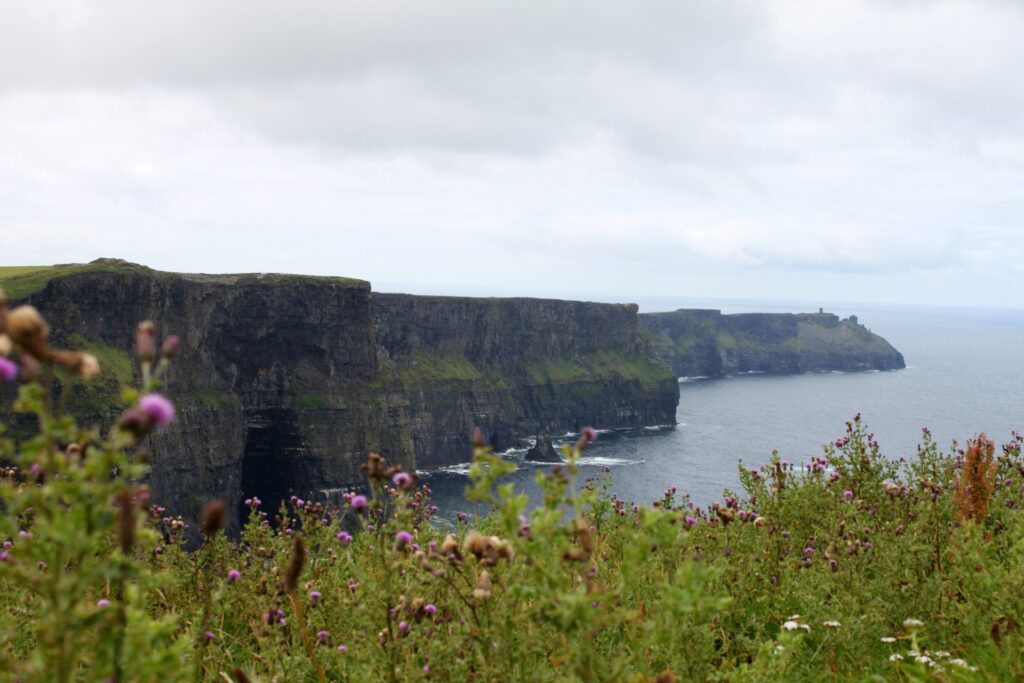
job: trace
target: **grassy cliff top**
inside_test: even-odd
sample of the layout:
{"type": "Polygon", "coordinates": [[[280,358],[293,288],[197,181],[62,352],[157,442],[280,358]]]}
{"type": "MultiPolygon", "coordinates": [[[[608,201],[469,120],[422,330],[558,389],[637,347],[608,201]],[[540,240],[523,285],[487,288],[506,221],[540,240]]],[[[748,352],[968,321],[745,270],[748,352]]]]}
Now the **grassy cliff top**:
{"type": "Polygon", "coordinates": [[[310,280],[348,286],[369,287],[368,281],[344,277],[257,273],[216,275],[164,272],[118,259],[103,258],[87,263],[63,264],[48,266],[0,266],[0,285],[11,299],[23,298],[41,290],[53,279],[85,273],[107,273],[123,275],[137,275],[144,274],[156,277],[177,277],[197,281],[233,284],[261,281],[286,283],[310,280]]]}

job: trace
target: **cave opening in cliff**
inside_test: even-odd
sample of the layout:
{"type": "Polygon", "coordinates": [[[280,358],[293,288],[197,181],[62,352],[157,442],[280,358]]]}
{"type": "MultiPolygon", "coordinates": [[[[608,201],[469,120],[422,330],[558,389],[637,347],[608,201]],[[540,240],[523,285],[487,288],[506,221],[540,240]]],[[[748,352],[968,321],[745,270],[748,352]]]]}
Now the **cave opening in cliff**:
{"type": "MultiPolygon", "coordinates": [[[[257,497],[261,502],[261,510],[267,513],[272,524],[282,501],[293,495],[301,495],[303,478],[297,464],[296,455],[301,453],[302,445],[295,427],[294,413],[284,410],[259,410],[245,412],[245,443],[241,475],[242,499],[257,497]]],[[[249,510],[243,505],[239,505],[240,523],[244,525],[249,510]]]]}

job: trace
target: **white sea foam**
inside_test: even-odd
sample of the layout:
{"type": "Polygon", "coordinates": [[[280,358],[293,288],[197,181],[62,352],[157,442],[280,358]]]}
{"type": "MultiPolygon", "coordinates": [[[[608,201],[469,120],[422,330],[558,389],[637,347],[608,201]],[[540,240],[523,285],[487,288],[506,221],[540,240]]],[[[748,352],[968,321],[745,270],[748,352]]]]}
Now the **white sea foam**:
{"type": "Polygon", "coordinates": [[[620,458],[616,458],[597,456],[584,457],[579,460],[579,465],[584,466],[620,466],[642,464],[646,460],[632,460],[620,458]]]}

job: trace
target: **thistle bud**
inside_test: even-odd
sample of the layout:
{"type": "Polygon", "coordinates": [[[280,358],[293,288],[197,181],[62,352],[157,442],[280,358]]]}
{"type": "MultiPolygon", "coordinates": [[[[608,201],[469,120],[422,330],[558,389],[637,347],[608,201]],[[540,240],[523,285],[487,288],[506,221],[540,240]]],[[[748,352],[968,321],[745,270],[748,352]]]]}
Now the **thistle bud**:
{"type": "Polygon", "coordinates": [[[171,360],[177,355],[180,345],[180,338],[176,335],[170,335],[164,339],[161,350],[161,355],[164,359],[171,360]]]}
{"type": "Polygon", "coordinates": [[[226,516],[226,507],[223,501],[219,500],[214,500],[206,504],[203,510],[202,519],[202,533],[209,539],[224,528],[226,516]]]}
{"type": "Polygon", "coordinates": [[[150,321],[144,321],[138,324],[136,331],[136,354],[139,360],[146,362],[151,362],[155,357],[155,325],[150,321]]]}

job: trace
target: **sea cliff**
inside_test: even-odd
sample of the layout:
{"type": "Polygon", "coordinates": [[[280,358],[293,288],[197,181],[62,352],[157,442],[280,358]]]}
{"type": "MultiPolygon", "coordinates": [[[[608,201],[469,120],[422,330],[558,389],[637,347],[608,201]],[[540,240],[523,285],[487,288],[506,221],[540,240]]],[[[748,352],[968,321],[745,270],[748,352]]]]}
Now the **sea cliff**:
{"type": "Polygon", "coordinates": [[[724,315],[717,309],[682,309],[673,312],[640,314],[641,323],[649,331],[657,354],[680,377],[719,377],[731,374],[754,372],[777,374],[830,371],[889,370],[905,368],[904,358],[889,342],[869,330],[854,316],[844,319],[827,312],[797,314],[749,313],[724,315]]]}
{"type": "Polygon", "coordinates": [[[153,319],[160,334],[178,333],[183,343],[165,389],[178,405],[178,420],[150,440],[153,497],[193,520],[206,499],[223,498],[237,515],[241,499],[255,495],[271,506],[289,494],[318,499],[341,487],[362,483],[359,467],[368,451],[376,451],[406,468],[443,466],[467,460],[471,429],[479,426],[494,447],[501,449],[542,430],[574,431],[585,425],[609,428],[674,423],[678,392],[674,373],[655,356],[634,306],[531,299],[479,299],[373,294],[367,281],[284,275],[199,275],[166,273],[112,259],[92,263],[21,272],[0,280],[13,301],[34,303],[52,324],[55,343],[94,351],[107,371],[100,379],[75,389],[70,404],[84,423],[109,425],[118,412],[120,387],[133,381],[132,334],[138,320],[153,319]]]}

